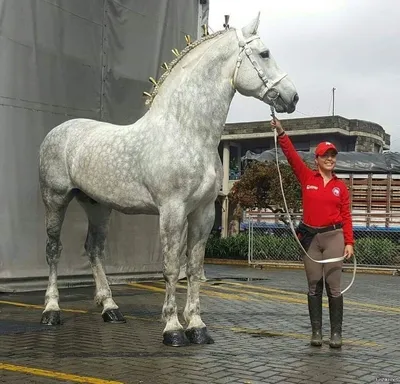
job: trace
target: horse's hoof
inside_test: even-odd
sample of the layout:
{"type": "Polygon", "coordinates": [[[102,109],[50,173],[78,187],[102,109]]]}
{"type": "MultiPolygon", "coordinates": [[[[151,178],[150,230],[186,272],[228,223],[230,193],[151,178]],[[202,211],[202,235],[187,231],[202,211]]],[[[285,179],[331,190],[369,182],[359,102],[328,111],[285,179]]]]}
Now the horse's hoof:
{"type": "Polygon", "coordinates": [[[189,345],[190,343],[186,336],[184,331],[182,330],[178,330],[176,331],[168,331],[163,334],[163,343],[168,346],[172,346],[176,347],[185,346],[189,345]]]}
{"type": "Polygon", "coordinates": [[[102,315],[104,322],[112,323],[113,324],[126,323],[126,321],[119,309],[108,309],[110,310],[106,310],[102,315]]]}
{"type": "Polygon", "coordinates": [[[60,325],[61,323],[61,318],[60,311],[57,311],[52,310],[42,313],[41,324],[48,325],[60,325]]]}
{"type": "Polygon", "coordinates": [[[214,340],[212,338],[209,334],[206,327],[202,327],[204,328],[191,328],[186,330],[186,335],[190,342],[194,344],[214,344],[214,340]]]}

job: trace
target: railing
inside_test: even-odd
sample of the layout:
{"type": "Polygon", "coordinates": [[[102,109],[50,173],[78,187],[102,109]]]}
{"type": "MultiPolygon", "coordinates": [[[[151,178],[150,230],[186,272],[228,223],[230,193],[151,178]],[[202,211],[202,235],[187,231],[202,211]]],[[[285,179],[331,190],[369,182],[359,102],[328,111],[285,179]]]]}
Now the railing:
{"type": "MultiPolygon", "coordinates": [[[[396,270],[400,269],[400,213],[361,213],[353,212],[353,228],[355,239],[355,253],[358,265],[362,267],[385,268],[396,270]]],[[[245,214],[244,220],[241,224],[241,231],[248,232],[248,259],[250,264],[274,263],[302,263],[303,253],[292,233],[285,214],[280,213],[260,212],[251,211],[245,214]]],[[[301,218],[301,214],[296,213],[291,215],[293,223],[296,227],[301,218]]],[[[352,266],[351,260],[344,265],[352,266]]]]}

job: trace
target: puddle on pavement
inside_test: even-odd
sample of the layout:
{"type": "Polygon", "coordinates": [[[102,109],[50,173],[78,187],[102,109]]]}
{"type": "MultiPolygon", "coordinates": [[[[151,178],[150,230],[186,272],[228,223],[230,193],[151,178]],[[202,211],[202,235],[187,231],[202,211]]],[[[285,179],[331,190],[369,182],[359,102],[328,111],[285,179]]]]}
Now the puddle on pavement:
{"type": "Polygon", "coordinates": [[[265,331],[259,332],[261,331],[241,330],[243,331],[237,331],[237,333],[240,333],[249,335],[255,338],[273,338],[282,337],[282,335],[275,333],[265,331]]]}
{"type": "Polygon", "coordinates": [[[250,337],[251,336],[255,338],[262,338],[266,337],[271,338],[281,337],[281,335],[273,334],[269,333],[257,334],[250,333],[250,337]]]}
{"type": "Polygon", "coordinates": [[[225,278],[215,278],[207,279],[207,283],[214,285],[222,285],[227,283],[230,281],[252,282],[257,281],[267,281],[271,279],[263,278],[258,278],[238,277],[227,277],[225,278]]]}

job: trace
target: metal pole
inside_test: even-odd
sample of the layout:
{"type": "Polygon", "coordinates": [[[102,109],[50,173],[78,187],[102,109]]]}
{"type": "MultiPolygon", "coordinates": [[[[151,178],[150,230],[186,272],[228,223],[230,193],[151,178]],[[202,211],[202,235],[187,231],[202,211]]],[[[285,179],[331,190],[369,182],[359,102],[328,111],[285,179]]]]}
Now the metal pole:
{"type": "Polygon", "coordinates": [[[223,145],[223,161],[222,159],[223,167],[223,179],[222,190],[225,196],[223,201],[222,222],[222,231],[221,236],[224,238],[228,237],[229,217],[229,203],[228,199],[229,189],[229,175],[230,169],[229,165],[230,159],[230,143],[224,140],[223,145]]]}
{"type": "Polygon", "coordinates": [[[229,22],[230,16],[228,15],[224,15],[225,20],[225,24],[224,22],[223,26],[227,31],[230,27],[229,26],[229,22]]]}
{"type": "Polygon", "coordinates": [[[248,213],[248,263],[250,266],[252,258],[251,255],[251,237],[252,239],[251,230],[251,217],[248,213]]]}
{"type": "Polygon", "coordinates": [[[332,95],[333,99],[333,103],[332,112],[332,116],[336,115],[335,114],[335,92],[336,88],[334,87],[333,87],[332,91],[333,97],[332,95]]]}

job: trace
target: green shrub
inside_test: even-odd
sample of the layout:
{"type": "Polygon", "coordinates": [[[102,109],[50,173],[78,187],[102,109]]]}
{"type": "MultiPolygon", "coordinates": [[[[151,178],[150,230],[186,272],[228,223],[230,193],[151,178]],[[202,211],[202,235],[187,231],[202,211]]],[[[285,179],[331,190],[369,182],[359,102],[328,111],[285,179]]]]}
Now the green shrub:
{"type": "Polygon", "coordinates": [[[221,238],[214,236],[210,237],[206,245],[206,257],[211,258],[234,259],[239,259],[243,260],[248,258],[248,234],[241,234],[231,237],[221,238]]]}
{"type": "Polygon", "coordinates": [[[361,238],[356,240],[354,250],[355,248],[355,254],[358,264],[375,265],[389,265],[393,264],[395,258],[398,251],[398,245],[389,239],[383,239],[371,238],[367,237],[365,238],[361,238]]]}
{"type": "Polygon", "coordinates": [[[293,237],[283,237],[267,235],[259,235],[254,237],[253,252],[253,256],[255,260],[277,260],[298,261],[302,253],[300,248],[296,241],[293,237]]]}
{"type": "MultiPolygon", "coordinates": [[[[295,239],[290,236],[258,235],[254,235],[253,242],[253,254],[254,260],[262,261],[263,260],[274,260],[297,261],[302,260],[303,255],[301,250],[295,239]]],[[[396,261],[396,257],[400,249],[398,245],[389,239],[368,237],[357,239],[355,245],[355,253],[357,260],[357,264],[368,265],[393,265],[396,261]]],[[[234,259],[241,260],[247,260],[248,256],[248,233],[243,233],[236,236],[225,238],[221,238],[217,236],[210,236],[206,246],[206,258],[234,259]]],[[[352,259],[347,262],[352,263],[352,259]]]]}
{"type": "MultiPolygon", "coordinates": [[[[298,260],[298,258],[301,254],[301,251],[295,239],[290,237],[282,237],[266,235],[255,235],[253,239],[253,251],[254,259],[259,260],[298,260]]],[[[238,234],[240,235],[224,238],[220,238],[213,236],[209,238],[206,247],[206,258],[214,258],[233,259],[246,260],[248,257],[248,234],[238,234]]]]}

